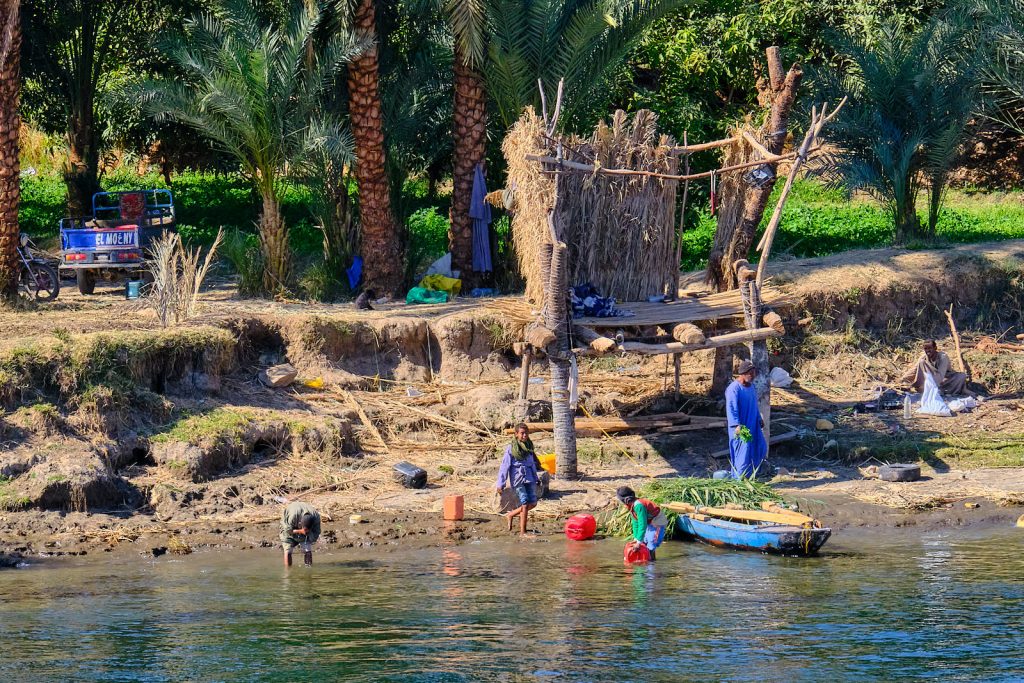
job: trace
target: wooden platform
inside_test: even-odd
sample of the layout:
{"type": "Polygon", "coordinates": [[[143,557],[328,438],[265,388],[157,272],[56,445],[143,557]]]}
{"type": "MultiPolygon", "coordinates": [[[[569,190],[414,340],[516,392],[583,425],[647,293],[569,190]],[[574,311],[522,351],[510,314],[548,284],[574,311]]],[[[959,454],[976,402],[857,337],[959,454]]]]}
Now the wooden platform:
{"type": "MultiPolygon", "coordinates": [[[[586,327],[599,328],[677,324],[681,323],[714,320],[742,315],[743,311],[739,289],[700,296],[684,296],[672,302],[662,303],[638,302],[626,302],[616,305],[619,309],[631,311],[634,316],[605,318],[589,317],[575,318],[572,323],[586,327]]],[[[785,304],[789,299],[781,291],[769,286],[764,286],[762,290],[762,299],[764,304],[773,307],[785,304]]]]}

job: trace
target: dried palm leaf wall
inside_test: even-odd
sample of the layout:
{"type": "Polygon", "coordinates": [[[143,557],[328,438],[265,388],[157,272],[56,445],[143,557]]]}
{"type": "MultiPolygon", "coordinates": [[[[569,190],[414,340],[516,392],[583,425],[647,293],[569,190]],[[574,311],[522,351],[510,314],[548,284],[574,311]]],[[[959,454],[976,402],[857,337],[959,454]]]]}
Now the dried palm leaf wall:
{"type": "MultiPolygon", "coordinates": [[[[652,295],[661,294],[675,281],[674,244],[677,182],[639,177],[616,177],[575,172],[558,173],[558,193],[555,219],[562,238],[569,248],[570,284],[592,283],[605,295],[615,296],[619,300],[643,300],[652,295]]],[[[541,302],[543,286],[537,261],[541,245],[551,241],[546,215],[554,200],[556,174],[545,173],[541,163],[524,159],[527,154],[555,156],[557,143],[544,135],[544,122],[529,108],[508,134],[502,147],[509,165],[508,186],[514,195],[513,237],[522,271],[527,281],[527,299],[541,302]]],[[[573,136],[561,138],[564,159],[605,167],[676,173],[678,162],[672,151],[675,141],[657,132],[655,114],[642,109],[631,118],[617,110],[610,124],[600,123],[589,138],[573,136]]]]}

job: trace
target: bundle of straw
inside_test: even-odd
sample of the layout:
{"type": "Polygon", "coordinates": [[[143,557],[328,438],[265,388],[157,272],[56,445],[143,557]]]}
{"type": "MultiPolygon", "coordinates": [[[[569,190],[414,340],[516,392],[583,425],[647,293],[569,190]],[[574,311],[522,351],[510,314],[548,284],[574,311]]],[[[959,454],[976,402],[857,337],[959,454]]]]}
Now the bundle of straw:
{"type": "Polygon", "coordinates": [[[543,289],[538,256],[542,244],[552,241],[546,215],[554,204],[557,183],[556,225],[569,250],[570,284],[592,283],[604,296],[613,296],[620,301],[639,300],[671,291],[678,267],[674,262],[676,196],[677,182],[636,176],[613,176],[564,171],[552,173],[555,169],[526,159],[526,155],[555,156],[560,145],[564,158],[607,168],[626,168],[676,174],[678,161],[672,151],[675,141],[656,132],[656,115],[643,109],[630,120],[622,110],[615,113],[609,125],[602,121],[590,137],[568,136],[556,141],[546,136],[543,121],[529,108],[508,134],[502,147],[509,165],[509,186],[514,196],[513,234],[521,271],[527,279],[527,299],[540,303],[543,289]]]}

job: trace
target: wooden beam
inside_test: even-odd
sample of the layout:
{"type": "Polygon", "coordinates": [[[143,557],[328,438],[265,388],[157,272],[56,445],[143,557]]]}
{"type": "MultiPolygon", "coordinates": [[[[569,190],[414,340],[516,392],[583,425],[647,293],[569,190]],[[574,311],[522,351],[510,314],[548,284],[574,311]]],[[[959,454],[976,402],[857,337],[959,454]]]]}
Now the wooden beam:
{"type": "Polygon", "coordinates": [[[742,133],[743,138],[756,150],[765,158],[773,157],[774,155],[766,148],[748,131],[744,130],[742,133]]]}
{"type": "Polygon", "coordinates": [[[379,431],[364,411],[361,405],[350,391],[346,390],[339,391],[343,397],[355,410],[363,425],[375,438],[380,443],[383,448],[384,452],[390,454],[390,448],[379,431]]]}
{"type": "Polygon", "coordinates": [[[730,333],[709,338],[700,344],[684,344],[677,342],[658,344],[653,344],[638,342],[625,342],[619,345],[624,351],[649,355],[656,355],[684,353],[715,348],[781,336],[774,328],[761,328],[753,330],[746,330],[730,333]]]}
{"type": "Polygon", "coordinates": [[[681,354],[677,353],[673,354],[674,376],[674,388],[675,396],[678,397],[681,392],[681,354]]]}
{"type": "Polygon", "coordinates": [[[795,153],[795,161],[791,166],[790,171],[773,213],[757,247],[760,254],[757,270],[756,284],[760,287],[764,279],[774,237],[780,223],[782,211],[797,174],[803,163],[807,161],[816,149],[820,149],[820,145],[815,147],[824,125],[833,119],[843,107],[848,100],[845,96],[830,113],[827,108],[827,103],[823,103],[819,114],[816,108],[812,106],[812,112],[810,126],[800,147],[795,153]]]}
{"type": "Polygon", "coordinates": [[[739,140],[735,137],[691,145],[687,144],[684,137],[684,145],[671,148],[670,153],[677,155],[687,155],[698,152],[728,146],[734,144],[739,140]]]}
{"type": "MultiPolygon", "coordinates": [[[[797,158],[800,151],[777,155],[773,155],[769,158],[733,165],[710,171],[683,175],[628,169],[611,169],[545,155],[526,154],[524,159],[557,166],[559,171],[581,171],[606,175],[649,177],[666,180],[682,181],[708,178],[713,175],[725,173],[797,158]]],[[[822,149],[818,146],[807,151],[808,155],[822,149]]]]}
{"type": "Polygon", "coordinates": [[[727,422],[724,420],[701,422],[697,424],[682,425],[659,428],[657,433],[667,434],[708,429],[723,429],[727,427],[727,422]]]}
{"type": "MultiPolygon", "coordinates": [[[[671,429],[678,431],[688,431],[696,429],[715,428],[725,426],[722,418],[707,416],[693,416],[682,413],[671,413],[667,414],[624,418],[614,417],[576,418],[575,423],[577,429],[616,431],[624,431],[632,429],[657,429],[661,431],[667,431],[671,429]],[[684,425],[687,429],[680,429],[684,425]]],[[[544,431],[551,431],[554,426],[554,422],[532,422],[527,425],[531,430],[544,431]]],[[[504,433],[511,434],[513,429],[506,429],[504,433]]]]}

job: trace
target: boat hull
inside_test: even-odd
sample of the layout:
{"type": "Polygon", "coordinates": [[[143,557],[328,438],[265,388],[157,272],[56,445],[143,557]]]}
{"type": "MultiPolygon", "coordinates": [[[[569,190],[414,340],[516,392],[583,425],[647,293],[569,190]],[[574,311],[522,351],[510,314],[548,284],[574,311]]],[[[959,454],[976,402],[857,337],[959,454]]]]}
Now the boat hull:
{"type": "Polygon", "coordinates": [[[712,518],[698,519],[689,514],[680,514],[677,519],[677,531],[685,537],[713,546],[787,555],[805,556],[814,554],[821,548],[831,535],[831,530],[827,528],[805,528],[791,525],[747,524],[712,518]]]}

